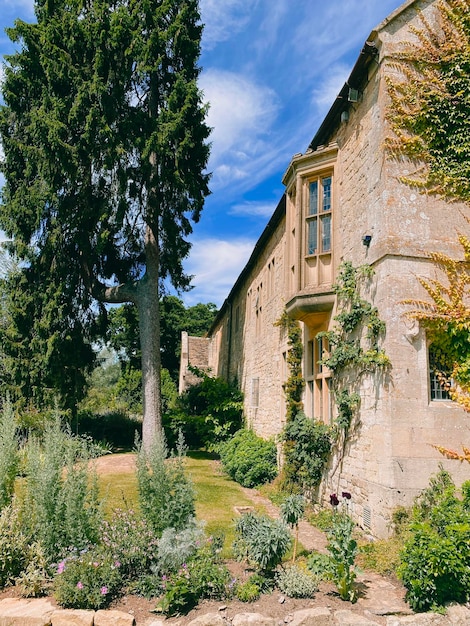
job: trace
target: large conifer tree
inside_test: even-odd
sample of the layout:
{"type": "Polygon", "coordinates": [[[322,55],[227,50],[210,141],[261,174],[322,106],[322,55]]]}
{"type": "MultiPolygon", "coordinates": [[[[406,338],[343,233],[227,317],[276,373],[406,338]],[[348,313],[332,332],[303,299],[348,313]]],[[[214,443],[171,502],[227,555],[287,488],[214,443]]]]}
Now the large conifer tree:
{"type": "MultiPolygon", "coordinates": [[[[3,88],[4,105],[0,112],[0,130],[5,156],[1,167],[6,179],[0,210],[0,225],[13,240],[14,255],[23,260],[29,292],[42,301],[47,293],[55,303],[65,299],[71,327],[86,330],[93,303],[131,302],[138,306],[142,354],[144,419],[143,434],[144,445],[149,445],[160,426],[160,381],[159,294],[163,280],[170,279],[176,288],[186,288],[189,282],[181,265],[190,248],[187,238],[199,216],[208,193],[208,175],[205,171],[209,150],[205,111],[197,85],[201,30],[198,0],[36,0],[36,24],[18,21],[7,34],[21,46],[19,52],[8,57],[3,88]]],[[[51,330],[55,333],[56,320],[51,316],[51,330]]],[[[58,350],[56,360],[63,358],[64,350],[58,350]]]]}

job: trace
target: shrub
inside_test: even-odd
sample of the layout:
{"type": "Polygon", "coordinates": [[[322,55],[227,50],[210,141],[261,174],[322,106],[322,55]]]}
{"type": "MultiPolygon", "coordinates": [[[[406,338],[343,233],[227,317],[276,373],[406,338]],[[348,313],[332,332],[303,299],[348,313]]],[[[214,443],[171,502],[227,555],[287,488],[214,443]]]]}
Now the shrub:
{"type": "Polygon", "coordinates": [[[168,528],[164,530],[158,544],[158,566],[160,571],[166,574],[177,570],[195,554],[200,546],[204,544],[205,536],[202,527],[193,521],[185,528],[178,531],[173,528],[168,528]]]}
{"type": "Polygon", "coordinates": [[[357,591],[355,587],[355,583],[356,573],[354,567],[354,563],[358,548],[357,543],[353,536],[354,523],[348,515],[342,514],[336,514],[333,519],[333,524],[331,528],[327,533],[328,541],[327,547],[331,557],[331,569],[332,579],[337,587],[341,599],[353,602],[357,602],[357,591]]]}
{"type": "Polygon", "coordinates": [[[276,583],[281,592],[292,598],[311,598],[318,589],[318,578],[311,572],[304,568],[296,564],[292,564],[276,573],[276,583]]]}
{"type": "Polygon", "coordinates": [[[280,520],[274,520],[267,516],[252,513],[248,513],[241,516],[236,522],[236,538],[233,548],[235,556],[240,559],[245,558],[256,566],[262,573],[270,575],[281,562],[291,545],[292,539],[288,527],[280,520]]]}
{"type": "Polygon", "coordinates": [[[332,560],[330,555],[317,552],[313,551],[309,556],[307,560],[307,566],[311,573],[319,579],[324,581],[331,580],[332,576],[332,560]]]}
{"type": "Polygon", "coordinates": [[[253,602],[259,599],[261,594],[261,590],[259,584],[250,577],[245,582],[237,584],[235,588],[235,594],[236,598],[242,602],[253,602]]]}
{"type": "Polygon", "coordinates": [[[252,430],[241,429],[228,441],[219,447],[221,461],[224,469],[231,478],[243,486],[251,488],[270,481],[277,475],[277,456],[276,447],[273,441],[267,441],[257,436],[252,430]]]}
{"type": "Polygon", "coordinates": [[[100,544],[114,562],[119,562],[122,575],[128,579],[135,579],[149,571],[152,565],[156,563],[159,546],[154,533],[148,523],[131,509],[125,510],[114,510],[110,521],[104,520],[101,527],[100,544]]]}
{"type": "Polygon", "coordinates": [[[323,423],[307,417],[303,412],[299,412],[292,420],[287,423],[282,436],[284,443],[283,488],[287,491],[299,491],[303,493],[315,489],[320,483],[324,469],[330,454],[332,443],[332,432],[330,427],[323,423]]]}
{"type": "Polygon", "coordinates": [[[231,437],[242,426],[243,412],[243,395],[236,384],[230,383],[221,378],[209,376],[206,372],[193,367],[193,371],[201,380],[190,388],[179,398],[180,420],[178,426],[182,428],[187,442],[193,448],[206,448],[213,451],[217,445],[231,437]],[[184,423],[180,423],[182,415],[184,423]]]}
{"type": "Polygon", "coordinates": [[[184,443],[181,437],[178,446],[177,454],[169,458],[165,439],[162,432],[155,440],[148,453],[141,447],[137,459],[137,475],[140,506],[143,514],[155,533],[159,538],[166,528],[174,528],[179,531],[187,526],[189,522],[195,515],[195,497],[193,485],[185,470],[185,452],[184,443]]]}
{"type": "Polygon", "coordinates": [[[22,500],[22,521],[28,533],[41,543],[48,563],[54,563],[71,546],[80,549],[97,542],[102,518],[100,508],[96,474],[90,468],[86,443],[72,436],[63,430],[58,419],[46,426],[42,442],[36,436],[29,439],[26,448],[25,475],[24,490],[22,500]]]}
{"type": "Polygon", "coordinates": [[[179,570],[169,576],[165,576],[165,592],[157,606],[157,610],[169,616],[185,614],[203,599],[223,599],[229,595],[229,586],[230,574],[227,568],[218,560],[217,551],[208,540],[179,570]]]}
{"type": "Polygon", "coordinates": [[[415,611],[424,611],[441,607],[450,602],[466,602],[470,597],[470,512],[465,494],[467,486],[463,486],[464,496],[462,501],[457,497],[455,487],[448,473],[441,468],[439,473],[431,478],[430,485],[417,500],[401,557],[401,564],[398,572],[407,590],[406,599],[415,611]]]}
{"type": "Polygon", "coordinates": [[[58,603],[65,608],[90,609],[96,610],[106,607],[118,593],[122,584],[122,580],[118,562],[114,562],[110,557],[96,551],[83,551],[77,556],[72,555],[58,563],[56,576],[54,580],[54,592],[58,603]]]}
{"type": "Polygon", "coordinates": [[[18,508],[13,504],[5,507],[0,514],[0,588],[11,582],[23,571],[27,565],[28,545],[28,538],[23,531],[18,508]]]}
{"type": "Polygon", "coordinates": [[[16,425],[14,413],[11,403],[7,400],[4,405],[3,409],[0,413],[0,511],[11,502],[15,480],[18,468],[18,443],[16,433],[16,425]]]}
{"type": "Polygon", "coordinates": [[[26,567],[15,580],[16,586],[20,589],[22,597],[38,597],[45,594],[49,584],[49,577],[47,571],[47,565],[43,549],[39,543],[35,542],[29,546],[27,562],[28,563],[26,567]]]}

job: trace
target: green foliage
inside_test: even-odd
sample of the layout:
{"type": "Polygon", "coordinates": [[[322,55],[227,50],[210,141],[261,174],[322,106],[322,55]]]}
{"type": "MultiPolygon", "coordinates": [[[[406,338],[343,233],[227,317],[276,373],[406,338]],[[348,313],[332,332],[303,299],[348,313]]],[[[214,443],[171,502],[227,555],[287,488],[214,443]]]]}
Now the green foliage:
{"type": "Polygon", "coordinates": [[[142,430],[142,420],[129,415],[126,411],[119,410],[102,413],[96,413],[89,411],[79,411],[77,419],[72,421],[72,428],[84,436],[90,437],[96,445],[101,443],[110,447],[115,450],[133,450],[136,434],[140,437],[142,430]]]}
{"type": "Polygon", "coordinates": [[[54,581],[54,594],[58,603],[65,608],[88,609],[98,610],[106,607],[118,593],[122,585],[122,581],[119,564],[113,561],[108,555],[104,555],[98,550],[82,552],[76,556],[70,556],[59,563],[54,581]]]}
{"type": "Polygon", "coordinates": [[[466,602],[470,597],[470,511],[467,498],[457,498],[456,490],[449,474],[442,469],[431,479],[430,485],[417,500],[402,553],[399,574],[407,590],[406,599],[415,611],[424,611],[441,607],[450,602],[466,602]]]}
{"type": "Polygon", "coordinates": [[[287,496],[281,505],[281,517],[286,524],[292,527],[297,526],[305,511],[305,499],[302,495],[292,494],[287,496]]]}
{"type": "Polygon", "coordinates": [[[34,597],[38,597],[44,595],[49,586],[50,579],[47,570],[47,564],[42,546],[39,543],[35,542],[28,546],[27,565],[15,579],[15,584],[20,590],[21,596],[29,598],[34,597]]]}
{"type": "Polygon", "coordinates": [[[102,518],[100,509],[96,474],[89,466],[90,458],[85,441],[73,437],[62,429],[59,419],[46,427],[42,441],[33,436],[27,441],[24,483],[21,502],[23,523],[29,534],[42,544],[48,564],[52,563],[71,546],[81,549],[97,541],[102,518]]]}
{"type": "Polygon", "coordinates": [[[160,537],[166,528],[174,528],[180,530],[186,527],[195,514],[195,497],[193,485],[185,470],[185,452],[183,440],[180,439],[177,453],[169,458],[164,436],[162,432],[155,440],[148,453],[140,446],[137,459],[137,474],[140,506],[144,516],[158,537],[160,537]]]}
{"type": "Polygon", "coordinates": [[[216,449],[221,442],[225,441],[241,428],[243,419],[243,395],[236,385],[217,377],[211,377],[201,370],[193,369],[193,371],[201,380],[187,389],[179,399],[178,404],[178,410],[168,426],[175,432],[181,429],[190,448],[195,449],[206,448],[210,450],[216,449]]]}
{"type": "Polygon", "coordinates": [[[276,447],[273,441],[265,440],[257,436],[252,430],[241,429],[229,440],[219,446],[220,457],[224,469],[231,478],[245,487],[253,487],[272,480],[277,474],[277,456],[276,447]]]}
{"type": "Polygon", "coordinates": [[[303,344],[302,339],[302,331],[299,323],[288,316],[286,311],[275,324],[287,332],[288,342],[289,348],[287,356],[287,362],[289,370],[289,375],[287,380],[283,387],[286,399],[286,420],[288,422],[296,416],[299,411],[303,411],[303,404],[302,400],[305,383],[302,373],[303,344]]]}
{"type": "Polygon", "coordinates": [[[238,583],[235,588],[235,594],[236,598],[242,602],[254,602],[259,599],[261,593],[261,589],[258,583],[254,580],[252,576],[242,583],[238,583]]]}
{"type": "Polygon", "coordinates": [[[202,527],[194,521],[180,531],[173,528],[166,528],[163,532],[158,544],[158,566],[161,572],[168,573],[176,571],[196,553],[199,546],[204,544],[205,535],[202,527]]]}
{"type": "Polygon", "coordinates": [[[355,586],[356,573],[354,567],[355,558],[358,550],[357,543],[353,536],[354,523],[348,515],[342,514],[336,514],[333,519],[333,524],[327,533],[328,541],[327,547],[331,557],[331,569],[332,579],[336,586],[341,599],[353,602],[357,602],[357,590],[355,586]]]}
{"type": "Polygon", "coordinates": [[[0,514],[0,588],[13,581],[27,567],[28,541],[28,537],[22,525],[17,504],[4,507],[0,514]]]}
{"type": "Polygon", "coordinates": [[[236,523],[236,539],[233,547],[234,553],[238,559],[246,558],[249,562],[254,564],[263,574],[270,575],[281,562],[291,545],[292,539],[287,526],[280,520],[274,520],[266,516],[252,513],[248,513],[241,516],[236,523]]]}
{"type": "Polygon", "coordinates": [[[356,393],[350,393],[348,389],[342,389],[335,394],[335,400],[337,408],[337,416],[335,422],[337,429],[347,433],[351,424],[356,411],[358,409],[360,402],[360,396],[356,393]]]}
{"type": "Polygon", "coordinates": [[[414,166],[415,171],[401,178],[405,182],[426,191],[466,202],[470,199],[470,104],[467,97],[470,87],[470,24],[468,18],[469,7],[467,0],[447,0],[436,5],[439,16],[430,23],[421,15],[421,26],[415,30],[415,40],[393,55],[391,62],[395,71],[387,80],[391,99],[388,116],[394,135],[387,141],[392,158],[406,159],[408,172],[414,166]],[[439,28],[434,28],[437,21],[439,28]]]}
{"type": "Polygon", "coordinates": [[[19,458],[18,455],[18,442],[16,434],[17,427],[15,418],[13,408],[9,400],[4,403],[3,408],[0,412],[0,511],[11,502],[14,488],[14,482],[17,474],[19,458]]]}
{"type": "Polygon", "coordinates": [[[379,340],[385,329],[385,325],[378,315],[378,310],[360,296],[360,283],[362,278],[370,278],[373,272],[369,265],[356,268],[348,260],[340,265],[337,281],[334,288],[338,298],[340,312],[334,317],[337,324],[336,330],[320,333],[328,339],[330,346],[330,354],[322,360],[323,365],[327,366],[334,374],[338,374],[347,368],[354,368],[356,377],[365,371],[372,371],[378,368],[387,366],[391,363],[379,345],[379,340]]]}
{"type": "Polygon", "coordinates": [[[120,572],[124,578],[133,580],[145,574],[158,560],[159,543],[153,531],[147,522],[132,509],[121,510],[115,509],[110,520],[103,520],[100,531],[99,544],[112,560],[120,564],[120,572]]]}
{"type": "Polygon", "coordinates": [[[230,574],[228,570],[219,560],[217,554],[218,546],[214,546],[209,540],[205,545],[199,548],[196,553],[173,574],[165,577],[165,592],[158,604],[156,610],[169,616],[185,614],[203,599],[223,599],[229,595],[229,586],[230,574]]]}
{"type": "Polygon", "coordinates": [[[283,486],[285,490],[306,492],[315,489],[319,484],[331,451],[332,441],[332,433],[331,428],[322,422],[311,419],[301,412],[296,415],[292,420],[287,423],[282,435],[284,443],[284,461],[282,477],[283,486]]]}
{"type": "Polygon", "coordinates": [[[311,598],[318,589],[318,578],[309,570],[296,564],[291,564],[278,571],[276,575],[276,583],[281,592],[292,598],[311,598]]]}
{"type": "Polygon", "coordinates": [[[326,581],[332,579],[332,574],[333,568],[332,559],[331,555],[317,552],[313,551],[309,556],[307,560],[307,566],[310,571],[316,576],[318,580],[326,581]]]}
{"type": "Polygon", "coordinates": [[[388,539],[370,541],[359,546],[359,550],[357,562],[361,568],[374,571],[383,576],[396,575],[401,561],[400,554],[403,549],[404,541],[401,536],[394,536],[388,539]]]}

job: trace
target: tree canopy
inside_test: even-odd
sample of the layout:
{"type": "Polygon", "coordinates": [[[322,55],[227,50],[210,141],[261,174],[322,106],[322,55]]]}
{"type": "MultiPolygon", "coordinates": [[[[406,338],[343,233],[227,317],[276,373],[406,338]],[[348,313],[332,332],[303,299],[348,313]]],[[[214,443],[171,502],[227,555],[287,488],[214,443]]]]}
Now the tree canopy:
{"type": "MultiPolygon", "coordinates": [[[[39,323],[48,335],[49,322],[42,308],[49,308],[50,322],[60,336],[72,328],[90,344],[91,315],[96,316],[96,305],[104,315],[103,302],[130,302],[138,306],[143,370],[144,441],[150,442],[161,425],[159,398],[160,386],[159,300],[163,281],[168,278],[178,290],[190,285],[182,264],[190,249],[188,237],[201,212],[208,189],[209,174],[205,171],[209,153],[206,111],[198,85],[201,26],[198,0],[35,0],[36,24],[17,21],[7,34],[21,49],[6,59],[5,78],[2,89],[5,105],[0,108],[0,132],[5,155],[1,166],[6,182],[0,202],[0,225],[12,240],[10,251],[23,263],[18,285],[10,285],[16,296],[23,290],[30,299],[31,329],[19,332],[23,339],[39,323]]],[[[47,338],[35,350],[44,355],[47,351],[47,338]]],[[[56,353],[55,365],[65,355],[56,353]]]]}

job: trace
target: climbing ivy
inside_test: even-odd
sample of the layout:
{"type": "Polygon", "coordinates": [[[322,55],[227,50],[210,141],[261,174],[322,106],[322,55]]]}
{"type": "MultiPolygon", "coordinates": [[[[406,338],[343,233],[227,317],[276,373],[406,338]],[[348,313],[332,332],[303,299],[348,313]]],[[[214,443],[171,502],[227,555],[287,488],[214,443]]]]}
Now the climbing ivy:
{"type": "Polygon", "coordinates": [[[322,364],[330,369],[333,374],[334,396],[338,413],[336,421],[337,430],[347,433],[360,402],[359,394],[350,391],[347,386],[348,374],[354,373],[354,380],[358,380],[364,373],[387,367],[391,362],[378,343],[385,330],[385,325],[379,316],[377,308],[373,306],[360,295],[361,282],[372,277],[373,271],[369,265],[354,267],[351,262],[347,261],[341,264],[334,290],[337,296],[338,313],[335,317],[336,325],[333,330],[320,333],[318,335],[327,338],[330,346],[329,354],[322,359],[322,364]]]}
{"type": "Polygon", "coordinates": [[[286,422],[291,421],[299,412],[303,411],[303,406],[302,397],[305,386],[305,381],[302,374],[302,366],[303,350],[302,333],[299,322],[289,317],[285,310],[281,317],[275,324],[283,329],[287,332],[289,350],[287,356],[287,362],[289,370],[289,376],[283,387],[286,399],[286,422]]]}

